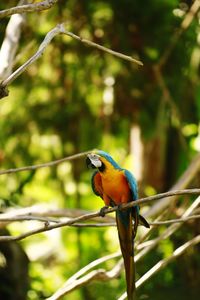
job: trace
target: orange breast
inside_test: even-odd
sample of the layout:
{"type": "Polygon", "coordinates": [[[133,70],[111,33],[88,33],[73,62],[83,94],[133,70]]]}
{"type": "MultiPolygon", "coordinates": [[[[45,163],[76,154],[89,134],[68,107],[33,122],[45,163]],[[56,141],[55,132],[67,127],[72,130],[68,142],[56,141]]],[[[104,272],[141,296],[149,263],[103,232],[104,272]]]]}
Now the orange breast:
{"type": "Polygon", "coordinates": [[[113,173],[106,176],[106,174],[102,176],[102,183],[103,193],[107,196],[112,200],[114,201],[116,205],[123,204],[121,203],[126,203],[130,201],[131,195],[130,189],[126,179],[123,173],[122,172],[117,170],[116,172],[111,172],[113,173]]]}

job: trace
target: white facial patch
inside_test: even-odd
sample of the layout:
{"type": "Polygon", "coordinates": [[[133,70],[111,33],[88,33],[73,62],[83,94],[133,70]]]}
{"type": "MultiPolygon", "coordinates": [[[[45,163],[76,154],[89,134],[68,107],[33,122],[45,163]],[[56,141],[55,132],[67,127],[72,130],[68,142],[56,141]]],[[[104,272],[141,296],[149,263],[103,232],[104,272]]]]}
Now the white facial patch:
{"type": "Polygon", "coordinates": [[[101,167],[102,165],[102,163],[100,159],[100,156],[96,154],[88,154],[88,157],[93,165],[97,168],[101,167]]]}

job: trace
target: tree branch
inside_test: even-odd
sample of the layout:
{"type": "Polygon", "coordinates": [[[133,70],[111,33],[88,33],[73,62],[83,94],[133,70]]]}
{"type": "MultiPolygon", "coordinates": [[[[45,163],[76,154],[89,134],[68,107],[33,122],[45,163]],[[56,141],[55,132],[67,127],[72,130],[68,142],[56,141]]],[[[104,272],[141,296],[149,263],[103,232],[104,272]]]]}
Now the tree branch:
{"type": "MultiPolygon", "coordinates": [[[[59,223],[63,222],[59,219],[46,217],[42,217],[35,215],[24,215],[9,217],[5,217],[1,215],[0,216],[0,229],[2,226],[1,222],[6,224],[7,225],[8,223],[26,221],[36,221],[61,224],[59,223]]],[[[150,226],[154,226],[167,225],[177,223],[181,223],[193,220],[199,219],[200,215],[194,215],[186,218],[180,218],[168,220],[151,222],[148,222],[150,226]]],[[[102,222],[104,223],[76,223],[69,225],[69,226],[81,228],[87,227],[85,228],[93,228],[112,227],[116,227],[116,222],[112,222],[106,223],[102,222]]]]}
{"type": "Polygon", "coordinates": [[[6,17],[15,14],[20,14],[28,12],[34,12],[39,11],[46,10],[50,8],[54,5],[55,5],[58,0],[46,0],[41,2],[32,4],[21,5],[4,10],[0,11],[0,18],[6,17]]]}
{"type": "MultiPolygon", "coordinates": [[[[176,183],[170,190],[170,192],[174,190],[181,190],[186,188],[200,170],[200,152],[192,161],[186,170],[179,179],[176,183]]],[[[175,201],[177,197],[175,196],[171,198],[166,198],[159,201],[153,205],[151,207],[144,215],[146,217],[151,217],[156,215],[165,209],[167,206],[175,201]]]]}
{"type": "Polygon", "coordinates": [[[183,33],[189,27],[197,13],[198,13],[200,6],[200,2],[199,0],[195,0],[190,8],[190,9],[185,16],[180,26],[179,30],[175,31],[175,32],[172,36],[171,41],[162,56],[158,65],[160,66],[158,67],[163,67],[166,63],[170,56],[178,41],[180,37],[183,33]]]}
{"type": "MultiPolygon", "coordinates": [[[[21,30],[23,25],[25,21],[25,19],[24,15],[22,15],[16,14],[18,15],[13,15],[10,19],[7,25],[5,35],[0,51],[0,81],[4,79],[10,75],[11,74],[16,54],[18,48],[19,42],[21,35],[21,30]]],[[[26,1],[22,1],[20,2],[24,2],[26,1]]]]}
{"type": "MultiPolygon", "coordinates": [[[[116,252],[116,253],[103,257],[92,262],[80,270],[70,278],[67,281],[52,297],[60,296],[65,294],[65,292],[69,293],[72,289],[75,289],[75,286],[78,287],[78,285],[76,285],[76,280],[90,270],[100,264],[108,260],[121,256],[121,252],[116,252]],[[71,290],[70,288],[71,285],[71,290]]],[[[151,244],[141,251],[135,256],[135,262],[137,262],[145,255],[156,246],[159,242],[168,237],[183,224],[172,224],[168,229],[163,232],[161,236],[157,238],[153,241],[151,241],[151,244]]],[[[184,219],[185,218],[191,214],[197,208],[200,203],[200,198],[199,196],[185,212],[183,215],[184,219]]],[[[59,298],[51,298],[47,300],[52,300],[59,299],[59,298]]],[[[87,283],[84,280],[85,277],[82,277],[82,282],[87,283]]],[[[136,250],[138,250],[140,245],[136,245],[136,250]]]]}
{"type": "MultiPolygon", "coordinates": [[[[200,243],[200,235],[196,236],[196,237],[182,245],[174,251],[172,255],[169,257],[161,260],[156,264],[141,277],[136,283],[136,289],[138,289],[140,287],[155,274],[157,273],[178,257],[184,253],[189,248],[199,243],[200,243]]],[[[122,300],[126,299],[127,295],[127,293],[125,293],[117,300],[122,300]]]]}
{"type": "Polygon", "coordinates": [[[27,69],[27,67],[34,63],[35,61],[41,57],[44,52],[46,48],[55,36],[59,34],[64,34],[69,36],[87,45],[105,52],[128,61],[135,63],[139,65],[143,65],[142,62],[129,56],[123,54],[112,50],[110,49],[95,43],[86,39],[84,39],[64,29],[64,24],[58,24],[58,25],[48,32],[43,41],[40,45],[36,53],[21,66],[9,76],[4,80],[0,83],[0,99],[6,96],[7,90],[7,86],[13,82],[17,77],[27,69]]]}
{"type": "Polygon", "coordinates": [[[35,170],[41,168],[47,167],[51,167],[57,165],[66,161],[70,161],[76,159],[81,158],[85,156],[89,153],[91,152],[91,150],[89,151],[84,152],[77,154],[76,154],[60,159],[46,163],[35,165],[28,166],[12,169],[4,170],[0,171],[0,175],[15,173],[25,171],[30,171],[35,170]]]}
{"type": "Polygon", "coordinates": [[[92,281],[96,280],[103,281],[107,281],[118,277],[122,270],[123,262],[122,258],[110,271],[107,271],[103,269],[100,269],[94,270],[87,274],[83,277],[79,279],[77,279],[73,281],[69,284],[69,282],[67,285],[67,283],[54,294],[50,297],[45,300],[57,300],[62,298],[62,297],[75,289],[79,288],[82,286],[84,286],[92,281]]]}
{"type": "MultiPolygon", "coordinates": [[[[102,214],[99,212],[96,212],[77,217],[70,220],[60,222],[56,224],[53,224],[45,223],[45,225],[36,229],[32,230],[20,235],[16,236],[0,236],[0,241],[16,241],[24,239],[27,237],[43,232],[62,227],[71,225],[81,221],[92,219],[95,217],[98,217],[102,214]]],[[[120,210],[123,210],[132,207],[136,206],[139,204],[141,204],[160,199],[166,197],[168,197],[176,195],[185,195],[200,194],[200,189],[188,189],[190,190],[173,191],[155,195],[130,202],[131,203],[121,205],[120,210]]],[[[106,209],[104,214],[107,214],[115,211],[119,209],[119,208],[120,207],[116,206],[115,207],[106,209]]],[[[188,215],[184,215],[185,218],[188,215]]],[[[176,225],[178,224],[173,224],[176,225]]]]}

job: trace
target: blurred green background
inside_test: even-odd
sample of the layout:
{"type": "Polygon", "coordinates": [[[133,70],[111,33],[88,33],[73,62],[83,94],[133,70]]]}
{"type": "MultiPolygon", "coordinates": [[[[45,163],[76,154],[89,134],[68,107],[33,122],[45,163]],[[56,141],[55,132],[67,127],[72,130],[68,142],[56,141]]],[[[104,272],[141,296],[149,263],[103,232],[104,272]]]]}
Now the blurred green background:
{"type": "MultiPolygon", "coordinates": [[[[181,24],[193,1],[159,0],[143,1],[135,0],[89,1],[61,0],[48,11],[27,14],[20,41],[15,69],[35,53],[45,36],[57,23],[66,22],[66,29],[80,36],[143,61],[143,68],[85,45],[64,35],[58,35],[45,50],[44,55],[31,66],[11,84],[9,96],[0,101],[0,162],[1,170],[46,162],[84,151],[96,148],[109,152],[121,165],[130,169],[138,179],[141,196],[147,196],[168,190],[178,179],[200,148],[200,83],[199,79],[200,47],[199,14],[195,15],[189,27],[181,33],[181,24]]],[[[50,296],[71,276],[82,267],[96,259],[119,249],[116,228],[84,228],[80,229],[68,227],[51,231],[28,238],[18,243],[0,243],[0,299],[44,299],[50,296]]],[[[90,185],[91,172],[86,169],[84,158],[71,162],[67,162],[51,168],[0,176],[0,199],[2,212],[11,207],[28,207],[40,203],[45,207],[96,210],[103,206],[102,201],[93,195],[90,185]]],[[[200,292],[200,267],[199,246],[196,246],[151,279],[139,291],[139,299],[198,299],[200,292]]],[[[199,220],[185,225],[169,239],[160,243],[159,247],[143,259],[137,266],[138,277],[142,275],[160,259],[169,256],[174,249],[200,232],[199,220]]],[[[115,299],[125,291],[124,275],[118,279],[108,282],[95,282],[67,295],[64,299],[74,300],[115,299]]],[[[6,230],[11,234],[18,234],[34,227],[35,223],[12,223],[6,230]]],[[[4,38],[5,30],[9,19],[5,18],[1,20],[0,33],[0,43],[4,38]]],[[[7,5],[1,1],[0,10],[16,5],[18,1],[8,1],[7,5]]],[[[109,269],[115,265],[116,259],[101,265],[109,269]]],[[[191,186],[199,186],[200,176],[196,175],[191,186]]],[[[158,227],[154,236],[159,234],[166,227],[158,227]]],[[[172,214],[176,215],[176,206],[172,214]]],[[[5,234],[5,229],[0,230],[5,234]]]]}

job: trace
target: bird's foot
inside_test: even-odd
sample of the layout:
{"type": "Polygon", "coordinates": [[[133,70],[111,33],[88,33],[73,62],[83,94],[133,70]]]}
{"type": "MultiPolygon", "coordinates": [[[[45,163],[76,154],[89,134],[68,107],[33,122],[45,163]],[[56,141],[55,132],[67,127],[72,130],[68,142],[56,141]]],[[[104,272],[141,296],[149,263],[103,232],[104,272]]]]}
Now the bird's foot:
{"type": "Polygon", "coordinates": [[[110,206],[105,206],[101,208],[99,213],[101,217],[104,217],[105,216],[105,212],[109,207],[110,206]]]}
{"type": "Polygon", "coordinates": [[[117,207],[118,210],[121,210],[122,206],[122,204],[118,204],[117,207]]]}

